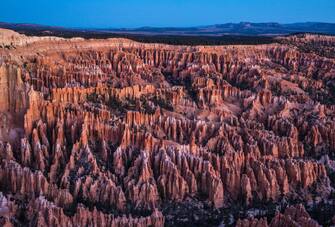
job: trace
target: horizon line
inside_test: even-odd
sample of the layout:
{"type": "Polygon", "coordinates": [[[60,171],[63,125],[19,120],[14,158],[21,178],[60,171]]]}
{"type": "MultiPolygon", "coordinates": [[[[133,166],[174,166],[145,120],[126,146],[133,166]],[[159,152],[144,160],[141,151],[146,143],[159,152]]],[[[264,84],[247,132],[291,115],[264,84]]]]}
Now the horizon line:
{"type": "Polygon", "coordinates": [[[229,22],[217,23],[202,25],[180,26],[157,26],[145,25],[134,27],[115,27],[109,26],[103,27],[95,26],[97,27],[91,26],[87,27],[83,26],[72,26],[54,25],[38,23],[22,22],[12,22],[0,21],[0,24],[24,25],[28,25],[44,27],[58,28],[73,29],[99,29],[97,30],[106,29],[112,30],[114,29],[118,30],[127,29],[131,29],[152,28],[195,28],[202,27],[219,25],[232,24],[240,24],[244,23],[259,24],[273,24],[286,25],[290,25],[302,23],[306,24],[308,23],[331,24],[335,25],[335,22],[310,21],[303,21],[305,22],[300,21],[287,23],[275,22],[274,21],[262,22],[243,21],[237,22],[229,22]]]}

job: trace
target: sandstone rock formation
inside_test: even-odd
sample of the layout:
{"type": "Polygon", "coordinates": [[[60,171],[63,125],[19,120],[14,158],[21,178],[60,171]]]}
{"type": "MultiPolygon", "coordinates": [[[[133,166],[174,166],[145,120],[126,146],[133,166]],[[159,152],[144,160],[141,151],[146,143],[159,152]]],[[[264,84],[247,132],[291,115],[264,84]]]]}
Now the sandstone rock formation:
{"type": "MultiPolygon", "coordinates": [[[[219,211],[237,205],[247,209],[259,203],[278,203],[282,201],[297,201],[307,204],[325,201],[332,196],[333,189],[328,164],[317,160],[324,155],[333,156],[335,149],[335,59],[304,52],[292,45],[276,44],[253,46],[199,46],[193,47],[138,43],[123,39],[95,40],[26,37],[7,30],[0,30],[0,166],[0,221],[3,225],[56,226],[154,226],[173,225],[171,221],[166,221],[168,207],[172,204],[186,204],[189,198],[195,199],[203,206],[219,211]]],[[[303,205],[287,208],[284,214],[277,214],[268,225],[266,218],[242,220],[237,222],[237,226],[317,226],[317,222],[311,220],[303,205]]],[[[335,43],[334,38],[326,41],[335,43]]]]}
{"type": "Polygon", "coordinates": [[[299,204],[298,205],[292,206],[287,208],[283,214],[281,213],[277,213],[276,215],[268,225],[266,218],[259,219],[252,218],[248,219],[240,220],[237,223],[237,227],[241,227],[262,226],[278,227],[295,226],[318,227],[320,226],[316,221],[312,219],[308,213],[306,211],[303,205],[299,204]]]}

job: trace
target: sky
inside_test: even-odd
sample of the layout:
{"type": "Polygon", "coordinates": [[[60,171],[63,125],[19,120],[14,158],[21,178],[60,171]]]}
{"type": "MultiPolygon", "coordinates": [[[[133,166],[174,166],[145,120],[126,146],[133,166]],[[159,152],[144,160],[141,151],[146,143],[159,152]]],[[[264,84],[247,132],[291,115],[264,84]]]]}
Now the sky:
{"type": "Polygon", "coordinates": [[[276,22],[283,23],[306,22],[330,22],[335,23],[335,0],[167,0],[163,1],[159,0],[2,0],[1,5],[0,22],[25,23],[30,23],[57,26],[71,27],[100,28],[132,28],[146,26],[165,27],[169,26],[176,27],[181,27],[216,24],[246,22],[276,22]]]}

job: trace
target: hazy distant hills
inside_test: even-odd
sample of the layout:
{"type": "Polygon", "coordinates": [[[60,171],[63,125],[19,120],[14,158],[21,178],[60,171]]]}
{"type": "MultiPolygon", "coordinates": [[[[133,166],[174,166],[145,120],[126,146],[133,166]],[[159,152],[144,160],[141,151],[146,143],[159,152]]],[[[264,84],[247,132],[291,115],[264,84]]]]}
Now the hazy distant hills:
{"type": "Polygon", "coordinates": [[[242,22],[240,23],[233,23],[221,24],[206,26],[191,27],[181,28],[165,28],[145,27],[134,29],[113,29],[107,30],[119,33],[126,33],[149,34],[157,34],[180,35],[204,35],[208,36],[229,35],[253,35],[258,36],[263,35],[267,36],[286,35],[296,33],[310,33],[335,34],[335,24],[329,23],[318,23],[314,22],[300,23],[287,24],[271,23],[256,23],[242,22]]]}
{"type": "Polygon", "coordinates": [[[131,29],[126,28],[118,29],[110,29],[92,28],[88,29],[84,28],[70,28],[47,26],[31,24],[25,24],[3,23],[0,22],[0,28],[6,28],[21,32],[27,33],[27,31],[49,34],[64,32],[92,33],[97,34],[124,34],[157,35],[171,35],[175,36],[179,35],[188,36],[219,36],[224,35],[269,36],[286,35],[296,33],[317,33],[335,35],[335,23],[324,23],[312,22],[288,24],[270,23],[251,23],[247,22],[219,24],[215,25],[191,27],[146,27],[131,29]]]}

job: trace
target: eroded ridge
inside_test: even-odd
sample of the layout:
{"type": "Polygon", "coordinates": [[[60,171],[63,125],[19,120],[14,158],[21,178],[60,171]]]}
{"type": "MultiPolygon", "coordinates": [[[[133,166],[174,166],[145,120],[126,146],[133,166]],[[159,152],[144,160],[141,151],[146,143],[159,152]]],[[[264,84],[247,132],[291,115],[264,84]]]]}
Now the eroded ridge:
{"type": "MultiPolygon", "coordinates": [[[[334,199],[333,186],[335,139],[335,60],[319,53],[304,52],[297,46],[278,44],[251,46],[238,46],[192,47],[157,44],[143,44],[123,39],[95,40],[27,37],[7,30],[0,30],[0,141],[0,192],[0,221],[5,225],[58,226],[153,226],[192,224],[218,225],[220,222],[240,226],[281,226],[289,224],[314,226],[319,224],[312,219],[305,209],[331,203],[334,199]],[[246,213],[234,212],[237,208],[246,212],[260,204],[271,205],[282,211],[288,204],[293,206],[267,220],[270,211],[246,218],[246,213]]],[[[334,45],[335,38],[318,36],[314,39],[326,40],[327,45],[334,45]]],[[[331,222],[331,216],[325,222],[331,222]]]]}

